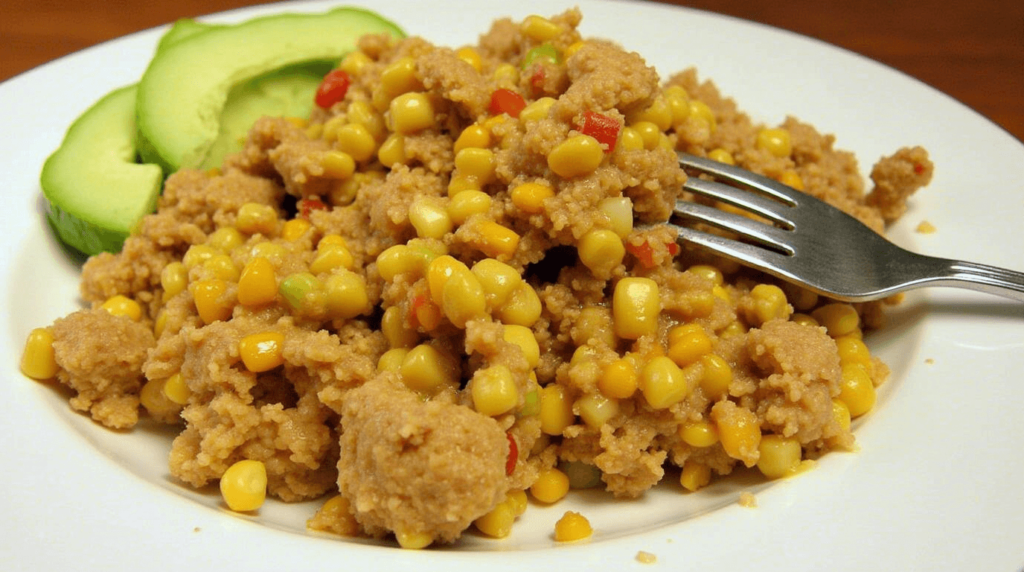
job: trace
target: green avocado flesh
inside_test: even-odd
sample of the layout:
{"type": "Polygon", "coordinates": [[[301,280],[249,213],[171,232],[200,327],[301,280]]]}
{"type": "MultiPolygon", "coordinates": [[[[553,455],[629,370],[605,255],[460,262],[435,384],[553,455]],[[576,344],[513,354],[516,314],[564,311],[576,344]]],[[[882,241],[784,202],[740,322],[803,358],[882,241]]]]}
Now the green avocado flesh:
{"type": "Polygon", "coordinates": [[[136,104],[139,128],[149,147],[170,170],[203,166],[220,130],[220,119],[232,88],[273,71],[310,61],[336,61],[356,47],[356,40],[366,33],[389,33],[396,37],[403,37],[401,30],[394,24],[371,12],[352,8],[340,8],[321,14],[286,14],[254,19],[234,26],[212,27],[165,46],[153,58],[140,83],[136,104]]]}
{"type": "Polygon", "coordinates": [[[135,108],[136,86],[132,85],[114,91],[104,97],[79,117],[69,129],[61,146],[45,163],[41,175],[41,186],[50,206],[46,217],[57,234],[66,244],[90,256],[104,251],[118,251],[135,224],[143,216],[153,211],[161,188],[162,172],[158,165],[136,163],[136,139],[135,108]]]}
{"type": "Polygon", "coordinates": [[[305,15],[287,14],[256,19],[236,25],[213,25],[181,19],[163,35],[142,82],[111,92],[78,118],[69,130],[60,148],[45,162],[40,181],[49,204],[48,221],[62,242],[90,256],[105,251],[118,252],[138,220],[154,210],[164,176],[182,167],[218,167],[226,155],[242,148],[240,142],[254,122],[263,115],[307,117],[311,113],[316,88],[335,62],[354,48],[359,35],[386,32],[397,38],[405,37],[400,28],[372,12],[342,7],[326,13],[305,15]]]}

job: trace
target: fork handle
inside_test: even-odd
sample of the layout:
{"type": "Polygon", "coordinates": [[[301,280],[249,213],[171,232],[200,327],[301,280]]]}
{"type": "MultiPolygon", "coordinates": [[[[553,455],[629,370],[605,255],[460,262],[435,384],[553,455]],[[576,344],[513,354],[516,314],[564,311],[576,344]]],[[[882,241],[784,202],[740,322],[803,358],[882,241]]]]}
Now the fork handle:
{"type": "Polygon", "coordinates": [[[908,285],[909,287],[924,286],[944,286],[968,289],[1000,296],[1024,303],[1024,273],[978,263],[930,257],[925,257],[934,269],[929,277],[923,278],[908,285]]]}

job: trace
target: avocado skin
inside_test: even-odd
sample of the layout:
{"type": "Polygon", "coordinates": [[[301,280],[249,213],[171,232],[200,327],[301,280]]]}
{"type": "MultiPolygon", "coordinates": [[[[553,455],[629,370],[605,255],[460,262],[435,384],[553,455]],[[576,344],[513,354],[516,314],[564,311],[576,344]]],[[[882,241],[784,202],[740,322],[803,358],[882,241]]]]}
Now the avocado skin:
{"type": "Polygon", "coordinates": [[[397,38],[405,37],[397,25],[368,10],[343,7],[318,14],[281,14],[254,19],[232,26],[215,27],[197,32],[179,41],[169,43],[155,55],[140,82],[136,105],[139,129],[146,141],[146,157],[171,171],[202,166],[220,130],[219,121],[231,89],[275,70],[313,61],[336,61],[355,48],[357,39],[365,33],[388,33],[397,38]]]}
{"type": "Polygon", "coordinates": [[[88,255],[93,255],[104,251],[117,252],[139,219],[154,209],[161,188],[162,174],[158,166],[135,163],[137,151],[134,104],[137,86],[131,85],[113,91],[102,98],[85,112],[71,125],[61,145],[45,162],[40,177],[40,184],[48,202],[47,221],[64,243],[88,255]]]}

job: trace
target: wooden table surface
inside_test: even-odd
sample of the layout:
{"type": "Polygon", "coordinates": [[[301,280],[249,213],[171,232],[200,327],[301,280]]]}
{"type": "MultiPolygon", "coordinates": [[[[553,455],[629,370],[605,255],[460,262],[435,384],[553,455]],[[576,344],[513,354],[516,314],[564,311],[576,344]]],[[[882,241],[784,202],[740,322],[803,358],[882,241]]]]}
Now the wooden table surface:
{"type": "MultiPolygon", "coordinates": [[[[1019,0],[857,0],[834,2],[815,0],[676,0],[672,3],[718,12],[798,32],[855,51],[900,70],[948,94],[980,112],[1019,139],[1024,140],[1024,3],[1019,0]]],[[[0,81],[65,54],[123,35],[165,23],[181,17],[191,17],[258,3],[251,0],[174,0],[170,1],[122,0],[0,0],[0,81]]]]}

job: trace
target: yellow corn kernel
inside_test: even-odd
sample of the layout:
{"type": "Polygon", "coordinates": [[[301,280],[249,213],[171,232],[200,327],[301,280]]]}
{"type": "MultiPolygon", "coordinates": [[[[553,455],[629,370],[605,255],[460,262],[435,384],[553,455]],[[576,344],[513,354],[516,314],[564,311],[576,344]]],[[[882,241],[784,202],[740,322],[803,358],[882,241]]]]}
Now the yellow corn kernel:
{"type": "Polygon", "coordinates": [[[688,368],[686,372],[678,366],[670,359],[664,356],[658,356],[651,359],[642,369],[639,379],[639,387],[648,403],[655,409],[665,409],[683,400],[697,383],[690,383],[695,370],[688,368]]]}
{"type": "Polygon", "coordinates": [[[641,121],[630,125],[630,128],[636,132],[643,144],[643,149],[652,150],[658,147],[660,139],[663,134],[661,130],[654,123],[647,121],[641,121]]]}
{"type": "Polygon", "coordinates": [[[106,300],[100,307],[115,316],[124,316],[129,318],[134,321],[138,321],[142,316],[142,309],[138,302],[123,295],[115,295],[106,300]]]}
{"type": "Polygon", "coordinates": [[[700,386],[706,395],[710,400],[715,401],[729,394],[729,386],[732,381],[733,375],[731,366],[721,357],[715,354],[707,354],[700,359],[703,366],[703,375],[700,381],[700,386]]]}
{"type": "Polygon", "coordinates": [[[554,196],[554,190],[549,186],[545,184],[531,182],[518,185],[512,189],[510,194],[512,202],[518,209],[531,214],[535,214],[543,212],[543,204],[545,200],[554,196]]]}
{"type": "Polygon", "coordinates": [[[686,324],[672,329],[669,333],[669,342],[668,357],[679,366],[684,367],[699,360],[705,355],[710,353],[712,348],[711,340],[699,324],[686,324]]]}
{"type": "Polygon", "coordinates": [[[383,279],[391,282],[399,274],[409,273],[414,276],[420,276],[425,270],[427,261],[424,256],[403,244],[399,244],[388,248],[379,254],[376,260],[377,269],[383,279]]]}
{"type": "Polygon", "coordinates": [[[490,131],[479,124],[474,123],[464,129],[456,140],[453,149],[456,155],[466,148],[488,148],[491,144],[491,136],[490,131]]]}
{"type": "Polygon", "coordinates": [[[301,218],[295,218],[284,223],[281,230],[281,237],[286,240],[293,241],[300,239],[312,226],[308,220],[301,218]]]}
{"type": "Polygon", "coordinates": [[[239,278],[238,285],[238,302],[244,306],[250,307],[268,304],[276,300],[277,290],[276,272],[272,263],[262,256],[255,256],[245,266],[239,278]]]}
{"type": "Polygon", "coordinates": [[[558,36],[563,31],[560,25],[548,19],[538,15],[530,15],[525,18],[521,24],[521,29],[524,34],[534,40],[541,42],[546,42],[558,36]]]}
{"type": "Polygon", "coordinates": [[[706,465],[691,461],[688,461],[684,463],[680,478],[680,482],[683,487],[690,492],[694,492],[710,483],[711,475],[711,469],[706,465]]]}
{"type": "Polygon", "coordinates": [[[755,463],[761,436],[758,420],[755,413],[745,408],[733,407],[727,414],[715,415],[716,410],[712,410],[713,419],[718,430],[720,441],[724,450],[728,456],[743,461],[746,466],[751,467],[755,463]]]}
{"type": "Polygon", "coordinates": [[[275,331],[266,331],[261,333],[251,334],[241,339],[238,348],[239,354],[246,368],[251,372],[258,373],[271,370],[283,364],[284,360],[283,352],[284,338],[283,334],[275,331]]]}
{"type": "Polygon", "coordinates": [[[322,243],[318,245],[316,256],[308,268],[312,274],[319,274],[329,272],[338,268],[351,270],[354,265],[354,259],[347,247],[340,245],[325,245],[322,243]]]}
{"type": "Polygon", "coordinates": [[[469,189],[471,190],[465,190],[451,197],[447,206],[447,212],[453,224],[457,225],[461,225],[472,215],[486,213],[490,208],[492,200],[491,197],[482,191],[469,189]]]}
{"type": "Polygon", "coordinates": [[[842,366],[842,378],[839,399],[847,405],[852,418],[858,417],[868,412],[873,407],[876,400],[876,392],[870,376],[862,365],[850,363],[842,366]]]}
{"type": "Polygon", "coordinates": [[[358,124],[349,123],[342,126],[338,129],[336,137],[338,149],[343,153],[348,155],[356,162],[365,162],[372,158],[376,152],[377,148],[377,142],[373,136],[365,126],[358,124]]]}
{"type": "Polygon", "coordinates": [[[536,368],[540,360],[540,348],[533,331],[528,327],[511,324],[503,326],[503,339],[507,342],[514,344],[520,348],[530,368],[536,368]]]}
{"type": "Polygon", "coordinates": [[[625,254],[625,248],[619,235],[610,230],[602,229],[594,229],[583,235],[578,242],[577,249],[581,262],[586,266],[598,277],[610,276],[613,270],[621,264],[625,254]]]}
{"type": "Polygon", "coordinates": [[[520,121],[524,124],[546,118],[556,100],[551,97],[542,97],[531,103],[521,110],[519,117],[520,121]]]}
{"type": "MultiPolygon", "coordinates": [[[[677,127],[683,124],[690,114],[689,100],[687,96],[666,91],[666,101],[671,114],[672,126],[677,127]]],[[[680,86],[672,86],[672,88],[678,87],[682,90],[680,86]]]]}
{"type": "Polygon", "coordinates": [[[795,313],[790,316],[790,321],[797,323],[801,325],[815,327],[819,327],[819,323],[811,316],[807,314],[801,313],[795,313]]]}
{"type": "Polygon", "coordinates": [[[787,170],[782,173],[779,179],[781,183],[797,190],[804,191],[804,183],[802,177],[796,172],[792,170],[787,170]]]}
{"type": "Polygon", "coordinates": [[[712,134],[717,130],[717,121],[714,113],[707,104],[699,100],[691,99],[689,102],[690,112],[690,116],[698,118],[707,123],[709,129],[712,134]]]}
{"type": "Polygon", "coordinates": [[[632,201],[627,197],[608,197],[600,201],[598,205],[598,209],[607,216],[611,225],[610,229],[621,238],[628,236],[633,230],[633,212],[632,201]]]}
{"type": "Polygon", "coordinates": [[[321,138],[325,141],[332,142],[336,141],[337,131],[341,126],[345,124],[345,115],[338,115],[329,119],[323,126],[321,133],[321,138]]]}
{"type": "Polygon", "coordinates": [[[645,148],[645,142],[640,132],[632,127],[626,127],[621,130],[617,147],[627,150],[641,150],[645,148]]]}
{"type": "Polygon", "coordinates": [[[700,448],[712,446],[717,443],[719,439],[716,427],[712,424],[705,421],[697,421],[681,426],[679,430],[680,438],[686,443],[691,446],[700,448]]]}
{"type": "Polygon", "coordinates": [[[479,73],[482,69],[482,59],[479,53],[474,49],[470,47],[464,47],[456,50],[456,57],[465,62],[475,69],[479,73]]]}
{"type": "Polygon", "coordinates": [[[730,165],[735,165],[735,161],[731,153],[724,149],[720,148],[716,148],[708,153],[708,158],[716,161],[730,165]]]}
{"type": "Polygon", "coordinates": [[[231,510],[238,512],[254,511],[260,508],[265,501],[267,484],[267,478],[266,467],[262,462],[253,460],[243,460],[235,463],[228,468],[220,479],[220,488],[223,500],[231,510]]]}
{"type": "Polygon", "coordinates": [[[191,395],[191,391],[180,372],[178,372],[166,379],[163,383],[162,390],[165,397],[172,402],[178,405],[185,405],[188,401],[191,395]]]}
{"type": "Polygon", "coordinates": [[[339,68],[343,70],[351,76],[358,76],[368,63],[372,63],[372,60],[364,53],[357,50],[350,53],[343,58],[339,66],[339,68]]]}
{"type": "Polygon", "coordinates": [[[277,212],[271,206],[257,203],[245,203],[238,210],[235,226],[238,230],[247,234],[254,234],[259,233],[265,235],[272,235],[276,230],[278,222],[277,212]]]}
{"type": "Polygon", "coordinates": [[[531,495],[538,501],[549,504],[554,503],[565,497],[569,490],[569,480],[567,474],[556,468],[552,467],[540,471],[539,475],[530,488],[531,495]]]}
{"type": "Polygon", "coordinates": [[[348,248],[348,245],[346,241],[342,236],[335,234],[329,234],[324,236],[317,242],[317,248],[331,246],[340,246],[348,248]]]}
{"type": "Polygon", "coordinates": [[[352,124],[362,125],[371,134],[375,140],[379,141],[383,139],[387,133],[384,119],[367,101],[353,101],[346,110],[347,121],[352,124]]]}
{"type": "Polygon", "coordinates": [[[343,270],[330,275],[324,283],[326,308],[330,316],[339,319],[349,319],[370,312],[372,308],[364,278],[359,274],[347,270],[343,270]]]}
{"type": "Polygon", "coordinates": [[[443,297],[444,287],[451,276],[457,272],[466,271],[469,269],[465,264],[449,255],[442,255],[432,260],[428,265],[426,275],[428,288],[430,293],[432,302],[438,305],[443,305],[443,297]]]}
{"type": "Polygon", "coordinates": [[[504,365],[495,365],[479,370],[475,373],[470,383],[470,391],[475,410],[484,415],[491,416],[497,416],[512,410],[518,403],[519,396],[513,376],[510,370],[504,365]]]}
{"type": "Polygon", "coordinates": [[[502,256],[509,257],[514,254],[519,244],[520,236],[513,230],[492,221],[484,221],[478,225],[478,237],[473,243],[475,247],[488,256],[497,258],[502,256]]]}
{"type": "Polygon", "coordinates": [[[348,179],[353,175],[356,169],[355,159],[348,152],[337,150],[332,150],[325,153],[321,159],[320,164],[324,172],[324,176],[335,179],[348,179]]]}
{"type": "Polygon", "coordinates": [[[392,168],[396,165],[405,164],[406,160],[404,136],[400,134],[394,133],[387,137],[377,150],[378,159],[382,165],[388,168],[392,168]]]}
{"type": "Polygon", "coordinates": [[[723,273],[716,267],[709,265],[692,265],[686,270],[709,280],[715,285],[722,285],[724,281],[723,273]]]}
{"type": "Polygon", "coordinates": [[[569,58],[585,46],[586,42],[581,40],[573,43],[568,46],[564,51],[563,55],[565,59],[569,58]]]}
{"type": "Polygon", "coordinates": [[[547,163],[550,169],[562,178],[572,178],[587,175],[595,171],[602,161],[605,153],[599,142],[591,136],[585,135],[576,135],[567,139],[558,145],[548,154],[547,163]]]}
{"type": "Polygon", "coordinates": [[[433,395],[447,387],[458,386],[458,373],[457,368],[448,357],[432,346],[427,344],[421,344],[414,347],[408,352],[403,360],[400,370],[403,383],[412,390],[428,395],[433,395]]]}
{"type": "Polygon", "coordinates": [[[263,257],[275,264],[280,264],[283,262],[285,251],[284,247],[276,243],[268,241],[256,243],[251,249],[249,254],[253,257],[263,257]]]}
{"type": "Polygon", "coordinates": [[[597,394],[588,394],[578,399],[574,405],[574,410],[578,411],[579,417],[589,426],[593,428],[598,429],[619,413],[619,402],[615,399],[611,399],[599,393],[597,394]]]}
{"type": "Polygon", "coordinates": [[[632,361],[621,357],[605,366],[597,383],[599,391],[607,397],[615,399],[626,399],[631,397],[637,389],[639,381],[639,376],[632,361]]]}
{"type": "Polygon", "coordinates": [[[204,323],[208,324],[218,321],[225,321],[231,317],[233,306],[230,299],[224,299],[227,286],[226,282],[220,279],[210,279],[195,282],[192,286],[192,293],[197,312],[204,323]]]}
{"type": "Polygon", "coordinates": [[[873,365],[872,357],[868,348],[861,339],[849,336],[844,336],[836,339],[837,349],[841,364],[854,363],[863,365],[870,374],[873,365]]]}
{"type": "Polygon", "coordinates": [[[201,265],[214,256],[220,253],[216,248],[203,244],[191,245],[182,258],[182,264],[186,271],[201,265]]]}
{"type": "Polygon", "coordinates": [[[590,537],[593,533],[592,527],[587,519],[579,513],[568,511],[556,522],[554,536],[556,541],[561,542],[569,542],[581,540],[590,537]]]}
{"type": "Polygon", "coordinates": [[[389,65],[381,72],[380,80],[380,87],[389,97],[394,97],[420,88],[421,84],[419,80],[416,76],[415,61],[411,58],[407,57],[403,57],[389,65]]]}
{"type": "Polygon", "coordinates": [[[403,362],[409,352],[409,348],[393,348],[382,354],[377,363],[377,369],[380,371],[387,371],[399,373],[403,362]]]}
{"type": "Polygon", "coordinates": [[[206,270],[205,277],[210,278],[218,278],[230,282],[236,282],[239,278],[239,271],[231,257],[225,254],[217,254],[204,262],[203,267],[206,270]]]}
{"type": "Polygon", "coordinates": [[[505,538],[510,534],[516,517],[515,508],[511,503],[505,502],[500,502],[492,510],[475,520],[473,524],[479,531],[492,538],[505,538]]]}
{"type": "Polygon", "coordinates": [[[483,288],[480,282],[472,272],[456,271],[445,281],[442,291],[442,301],[441,306],[446,317],[458,328],[465,328],[467,322],[472,319],[481,318],[486,315],[486,299],[483,288]]]}
{"type": "Polygon", "coordinates": [[[565,429],[574,423],[575,419],[571,402],[566,394],[564,387],[554,384],[546,386],[539,389],[540,408],[540,419],[542,432],[548,435],[556,436],[561,435],[565,429]]]}
{"type": "Polygon", "coordinates": [[[802,452],[800,444],[796,439],[784,437],[780,435],[766,435],[761,438],[758,448],[760,453],[757,463],[758,469],[767,477],[771,479],[780,478],[794,473],[799,468],[802,452]]]}
{"type": "Polygon", "coordinates": [[[528,506],[528,498],[525,491],[521,490],[517,490],[509,492],[505,502],[509,504],[513,509],[514,513],[517,517],[525,513],[528,506]]]}
{"type": "Polygon", "coordinates": [[[447,187],[448,196],[453,198],[464,192],[472,190],[479,191],[481,190],[481,186],[478,180],[474,177],[466,175],[457,174],[452,176],[447,187]]]}
{"type": "Polygon", "coordinates": [[[53,345],[54,339],[53,333],[48,328],[36,328],[29,333],[23,351],[20,363],[20,369],[24,375],[37,380],[45,380],[53,378],[57,373],[59,367],[56,361],[53,345]]]}
{"type": "Polygon", "coordinates": [[[505,324],[515,324],[530,327],[539,319],[542,311],[542,305],[539,297],[531,285],[523,280],[510,294],[505,304],[499,307],[497,313],[500,320],[505,324]]]}
{"type": "Polygon", "coordinates": [[[401,548],[409,550],[417,550],[425,548],[429,546],[433,543],[433,536],[427,533],[419,532],[403,531],[399,530],[394,532],[397,541],[401,548]]]}
{"type": "Polygon", "coordinates": [[[791,137],[789,131],[783,128],[767,128],[759,131],[756,138],[756,144],[758,148],[765,150],[777,157],[788,157],[792,151],[791,137]]]}
{"type": "Polygon", "coordinates": [[[381,320],[381,330],[389,344],[390,348],[411,348],[416,345],[419,340],[419,334],[413,329],[409,327],[399,307],[395,306],[391,306],[385,310],[381,320]]]}
{"type": "Polygon", "coordinates": [[[390,102],[390,119],[392,130],[403,135],[409,135],[434,126],[435,122],[435,116],[432,103],[426,94],[417,92],[401,94],[390,102]]]}
{"type": "Polygon", "coordinates": [[[162,309],[159,312],[155,320],[154,325],[154,334],[156,338],[160,338],[163,332],[166,328],[167,323],[168,319],[168,315],[166,311],[162,309]]]}
{"type": "Polygon", "coordinates": [[[504,305],[515,290],[520,287],[522,280],[519,272],[509,265],[492,258],[486,258],[474,264],[472,271],[479,281],[484,291],[487,305],[493,309],[504,305]]]}
{"type": "Polygon", "coordinates": [[[453,230],[453,224],[445,206],[434,197],[423,197],[411,203],[408,213],[409,219],[420,238],[427,238],[440,239],[453,230]]]}
{"type": "Polygon", "coordinates": [[[851,414],[848,406],[840,399],[832,399],[832,413],[835,420],[844,431],[849,431],[851,426],[851,414]]]}
{"type": "Polygon", "coordinates": [[[811,316],[820,324],[826,328],[830,336],[837,338],[850,334],[859,328],[860,323],[859,316],[852,305],[844,303],[832,303],[818,308],[811,312],[811,316]]]}
{"type": "Polygon", "coordinates": [[[615,333],[621,338],[634,340],[646,334],[656,333],[658,317],[661,311],[661,305],[657,283],[648,278],[638,277],[629,277],[619,280],[614,289],[612,305],[613,319],[615,333]]]}
{"type": "Polygon", "coordinates": [[[139,395],[140,403],[150,415],[159,417],[175,415],[181,410],[181,405],[175,403],[166,397],[163,391],[164,380],[155,379],[146,382],[140,391],[139,395]]]}
{"type": "Polygon", "coordinates": [[[236,248],[244,245],[245,239],[237,229],[229,226],[219,228],[208,236],[205,244],[225,253],[229,253],[236,248]]]}
{"type": "Polygon", "coordinates": [[[792,313],[784,292],[777,286],[769,284],[759,284],[750,291],[753,301],[752,315],[748,315],[748,319],[755,325],[759,325],[773,319],[786,319],[792,313]]]}
{"type": "Polygon", "coordinates": [[[460,174],[476,178],[480,185],[484,185],[492,181],[494,177],[495,167],[495,155],[491,150],[484,148],[472,147],[468,147],[458,152],[455,157],[455,164],[456,168],[460,174]]]}
{"type": "Polygon", "coordinates": [[[642,121],[654,123],[660,131],[665,131],[671,128],[673,124],[673,113],[667,101],[664,97],[657,97],[653,103],[645,109],[629,115],[626,120],[631,125],[642,121]]]}
{"type": "Polygon", "coordinates": [[[323,123],[315,123],[308,125],[304,132],[307,139],[313,140],[317,140],[322,138],[323,133],[324,125],[323,123]]]}

